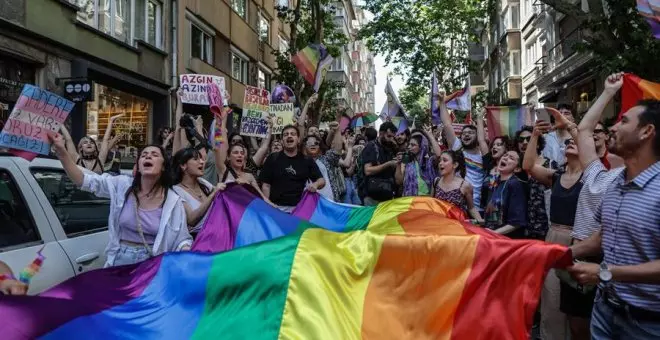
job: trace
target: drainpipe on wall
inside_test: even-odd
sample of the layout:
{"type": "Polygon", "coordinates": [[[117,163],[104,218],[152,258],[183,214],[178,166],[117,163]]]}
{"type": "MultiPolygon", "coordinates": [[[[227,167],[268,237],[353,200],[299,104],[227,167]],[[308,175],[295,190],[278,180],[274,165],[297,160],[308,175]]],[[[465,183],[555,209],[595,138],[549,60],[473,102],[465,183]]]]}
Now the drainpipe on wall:
{"type": "MultiPolygon", "coordinates": [[[[172,57],[171,76],[171,83],[173,88],[176,88],[178,85],[178,76],[177,72],[178,66],[178,33],[177,29],[178,25],[177,6],[177,0],[172,0],[171,3],[172,8],[171,13],[171,53],[172,57]]],[[[173,109],[172,100],[170,95],[170,123],[172,123],[173,117],[172,113],[173,109]]],[[[172,126],[176,125],[175,121],[172,126]]]]}

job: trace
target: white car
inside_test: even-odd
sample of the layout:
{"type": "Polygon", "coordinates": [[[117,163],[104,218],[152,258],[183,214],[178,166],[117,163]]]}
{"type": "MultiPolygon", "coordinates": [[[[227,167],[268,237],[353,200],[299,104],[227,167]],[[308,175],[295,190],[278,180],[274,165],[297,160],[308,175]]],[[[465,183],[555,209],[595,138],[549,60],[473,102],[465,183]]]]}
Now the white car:
{"type": "Polygon", "coordinates": [[[108,241],[107,226],[109,210],[109,201],[80,190],[68,179],[59,161],[55,159],[37,158],[30,162],[24,159],[6,154],[0,154],[0,259],[8,264],[16,275],[35,259],[39,250],[43,247],[44,262],[40,271],[32,280],[29,289],[29,294],[39,293],[83,272],[102,267],[105,261],[104,251],[108,241]]]}

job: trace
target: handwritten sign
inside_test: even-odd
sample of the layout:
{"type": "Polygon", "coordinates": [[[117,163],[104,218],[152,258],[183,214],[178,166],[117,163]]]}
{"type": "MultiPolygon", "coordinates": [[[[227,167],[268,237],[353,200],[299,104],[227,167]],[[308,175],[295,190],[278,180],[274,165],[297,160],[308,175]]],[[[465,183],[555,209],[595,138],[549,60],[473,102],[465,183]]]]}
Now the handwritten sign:
{"type": "Polygon", "coordinates": [[[243,113],[241,119],[240,130],[240,134],[245,136],[258,137],[262,138],[266,137],[268,128],[268,123],[267,119],[269,114],[270,95],[267,90],[250,86],[246,86],[243,109],[243,113]]]}
{"type": "Polygon", "coordinates": [[[281,103],[279,104],[270,104],[270,111],[271,115],[275,116],[275,120],[273,126],[273,134],[281,134],[284,126],[293,124],[294,110],[294,103],[281,103]]]}
{"type": "Polygon", "coordinates": [[[201,105],[209,105],[208,94],[210,84],[215,83],[223,95],[225,101],[224,105],[228,105],[227,101],[228,95],[226,89],[224,77],[211,75],[189,74],[182,74],[180,77],[180,86],[182,90],[182,103],[201,105]]]}
{"type": "Polygon", "coordinates": [[[57,95],[32,85],[25,85],[0,135],[0,146],[29,152],[35,154],[49,155],[50,149],[47,136],[47,131],[58,132],[61,125],[66,119],[74,107],[74,103],[57,95]]]}

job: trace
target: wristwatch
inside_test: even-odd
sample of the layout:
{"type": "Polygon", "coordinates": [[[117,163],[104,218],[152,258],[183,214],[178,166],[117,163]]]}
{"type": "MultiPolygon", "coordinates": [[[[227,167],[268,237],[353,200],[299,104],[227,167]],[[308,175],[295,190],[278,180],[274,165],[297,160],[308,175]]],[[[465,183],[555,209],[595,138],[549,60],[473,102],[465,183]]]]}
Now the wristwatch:
{"type": "Polygon", "coordinates": [[[600,265],[600,269],[599,276],[600,281],[605,284],[609,283],[612,279],[612,274],[606,262],[602,261],[600,265]]]}

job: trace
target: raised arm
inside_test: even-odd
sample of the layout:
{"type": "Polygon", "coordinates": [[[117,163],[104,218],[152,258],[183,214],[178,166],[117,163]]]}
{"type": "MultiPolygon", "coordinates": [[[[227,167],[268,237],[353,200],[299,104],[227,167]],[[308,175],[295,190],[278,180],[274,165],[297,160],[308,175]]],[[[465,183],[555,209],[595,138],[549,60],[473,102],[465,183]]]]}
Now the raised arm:
{"type": "Polygon", "coordinates": [[[552,177],[555,171],[544,167],[537,162],[537,146],[539,137],[550,129],[550,124],[547,122],[539,121],[535,126],[529,143],[526,150],[523,161],[523,170],[527,171],[531,176],[544,185],[549,186],[552,184],[552,177]]]}
{"type": "Polygon", "coordinates": [[[343,139],[341,134],[339,130],[339,122],[332,122],[329,126],[329,130],[328,139],[332,138],[331,141],[330,145],[333,150],[340,154],[342,150],[343,146],[343,139]]]}
{"type": "MultiPolygon", "coordinates": [[[[124,116],[124,114],[120,114],[109,118],[108,122],[101,145],[98,158],[102,164],[105,164],[108,152],[113,145],[111,139],[111,134],[114,122],[118,119],[124,116]]],[[[116,140],[117,136],[112,139],[113,141],[116,140]]]]}
{"type": "Polygon", "coordinates": [[[339,160],[339,165],[342,167],[346,168],[350,175],[352,175],[352,173],[348,171],[348,169],[352,167],[353,150],[353,146],[355,142],[355,140],[354,136],[351,136],[344,140],[344,145],[346,149],[346,153],[344,157],[344,158],[339,160]]]}
{"type": "Polygon", "coordinates": [[[485,155],[489,153],[489,148],[488,143],[486,137],[484,119],[485,121],[485,108],[480,108],[480,113],[479,111],[476,124],[477,128],[477,139],[479,144],[479,148],[482,155],[485,155]]]}
{"type": "Polygon", "coordinates": [[[443,130],[445,134],[445,137],[447,141],[449,149],[453,149],[454,144],[457,139],[457,137],[453,129],[451,118],[445,103],[444,98],[444,92],[441,91],[439,96],[437,98],[438,102],[438,106],[440,111],[441,120],[443,125],[443,130]]]}
{"type": "Polygon", "coordinates": [[[617,94],[623,83],[623,73],[618,73],[609,76],[604,84],[605,88],[603,92],[581,120],[577,128],[578,136],[575,140],[578,146],[579,153],[579,157],[583,167],[585,168],[595,160],[599,159],[597,154],[593,137],[595,127],[600,120],[603,112],[605,108],[612,99],[617,94]]]}
{"type": "Polygon", "coordinates": [[[299,119],[297,123],[300,133],[300,140],[304,140],[305,136],[306,138],[306,133],[307,133],[305,124],[307,117],[307,113],[312,104],[314,104],[318,98],[318,94],[316,93],[315,93],[308,99],[302,111],[299,119]]]}
{"type": "Polygon", "coordinates": [[[432,151],[435,156],[439,158],[441,156],[442,152],[442,151],[436,139],[433,134],[431,125],[424,125],[423,130],[427,140],[429,141],[431,148],[432,151]]]}
{"type": "Polygon", "coordinates": [[[221,178],[226,170],[226,166],[225,164],[227,156],[227,152],[229,148],[228,134],[226,126],[227,118],[229,112],[229,108],[225,107],[223,110],[223,115],[221,119],[221,125],[222,137],[223,143],[218,147],[214,148],[214,153],[216,169],[218,174],[221,178]]]}
{"type": "Polygon", "coordinates": [[[274,122],[272,116],[270,116],[268,122],[268,128],[266,138],[262,139],[261,144],[254,155],[253,158],[254,163],[259,167],[263,166],[263,164],[268,154],[269,150],[270,143],[272,139],[272,131],[274,122]]]}
{"type": "Polygon", "coordinates": [[[187,145],[187,141],[185,137],[185,131],[180,127],[179,123],[181,118],[183,114],[183,110],[182,99],[183,90],[179,89],[176,93],[176,98],[175,123],[175,129],[173,137],[173,147],[172,154],[174,154],[183,148],[187,145]],[[182,137],[182,132],[184,134],[182,137]]]}
{"type": "Polygon", "coordinates": [[[61,125],[60,131],[61,131],[66,147],[67,151],[73,160],[76,161],[80,158],[79,154],[78,154],[76,146],[72,139],[72,138],[69,132],[64,125],[61,125]]]}
{"type": "Polygon", "coordinates": [[[49,132],[47,136],[48,136],[49,141],[54,147],[56,154],[62,165],[66,173],[71,180],[77,187],[83,186],[84,174],[81,168],[77,166],[70,153],[67,152],[65,145],[64,137],[62,135],[49,132]]]}

